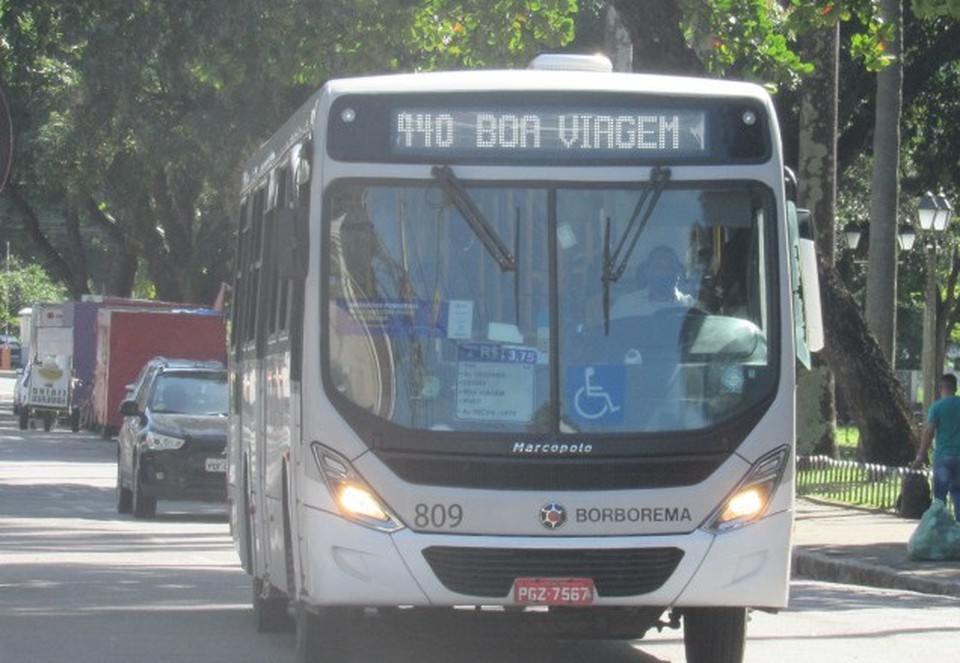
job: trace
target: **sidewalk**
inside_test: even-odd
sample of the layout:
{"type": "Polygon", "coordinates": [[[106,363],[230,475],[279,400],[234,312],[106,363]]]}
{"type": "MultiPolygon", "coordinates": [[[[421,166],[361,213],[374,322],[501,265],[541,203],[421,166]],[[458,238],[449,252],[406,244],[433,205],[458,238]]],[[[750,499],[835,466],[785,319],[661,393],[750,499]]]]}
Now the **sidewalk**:
{"type": "Polygon", "coordinates": [[[960,597],[960,561],[916,561],[909,558],[905,545],[920,521],[904,519],[894,515],[812,501],[798,497],[794,532],[793,575],[813,579],[960,597]]]}

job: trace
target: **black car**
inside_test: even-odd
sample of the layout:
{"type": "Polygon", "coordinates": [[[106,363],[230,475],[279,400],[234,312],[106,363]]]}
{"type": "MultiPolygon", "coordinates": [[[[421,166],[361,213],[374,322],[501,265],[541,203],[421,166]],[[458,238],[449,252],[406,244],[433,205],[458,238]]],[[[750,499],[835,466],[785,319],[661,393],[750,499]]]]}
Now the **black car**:
{"type": "Polygon", "coordinates": [[[120,513],[132,513],[137,519],[155,516],[157,500],[226,501],[226,461],[225,454],[228,398],[226,370],[221,362],[195,362],[187,360],[156,358],[120,407],[124,419],[118,434],[117,508],[120,513]]]}

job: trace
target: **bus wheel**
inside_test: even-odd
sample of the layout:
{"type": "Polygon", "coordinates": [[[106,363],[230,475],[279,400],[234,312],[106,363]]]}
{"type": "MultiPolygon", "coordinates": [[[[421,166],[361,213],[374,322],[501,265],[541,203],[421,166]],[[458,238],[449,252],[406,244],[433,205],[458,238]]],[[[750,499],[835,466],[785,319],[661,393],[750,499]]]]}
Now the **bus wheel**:
{"type": "Polygon", "coordinates": [[[349,630],[354,626],[349,623],[349,611],[344,608],[326,608],[316,612],[311,612],[302,603],[295,603],[296,626],[296,663],[316,663],[349,662],[351,658],[349,630]]]}
{"type": "Polygon", "coordinates": [[[684,641],[687,663],[742,663],[744,655],[746,635],[746,608],[717,608],[684,608],[683,625],[684,641]]]}
{"type": "Polygon", "coordinates": [[[257,632],[262,633],[288,632],[292,630],[293,623],[288,613],[288,601],[286,597],[273,595],[270,588],[262,579],[253,577],[253,610],[257,632]]]}

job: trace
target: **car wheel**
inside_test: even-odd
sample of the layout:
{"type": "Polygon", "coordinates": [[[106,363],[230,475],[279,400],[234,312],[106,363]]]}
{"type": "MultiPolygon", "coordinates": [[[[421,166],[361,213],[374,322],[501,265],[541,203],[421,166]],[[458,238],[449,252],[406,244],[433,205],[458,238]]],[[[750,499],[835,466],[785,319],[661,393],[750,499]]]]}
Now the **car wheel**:
{"type": "Polygon", "coordinates": [[[134,465],[133,480],[132,503],[132,511],[135,518],[142,519],[151,518],[155,517],[157,502],[156,498],[145,495],[141,485],[141,470],[138,459],[134,465]]]}
{"type": "Polygon", "coordinates": [[[117,511],[122,514],[131,513],[132,509],[133,494],[129,488],[124,487],[122,479],[121,459],[118,449],[117,460],[117,511]]]}

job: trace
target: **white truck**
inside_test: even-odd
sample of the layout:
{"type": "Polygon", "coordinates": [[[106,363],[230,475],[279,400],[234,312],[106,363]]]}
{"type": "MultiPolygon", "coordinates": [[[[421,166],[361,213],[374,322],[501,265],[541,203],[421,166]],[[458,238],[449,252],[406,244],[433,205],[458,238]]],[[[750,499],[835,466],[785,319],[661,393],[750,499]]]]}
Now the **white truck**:
{"type": "Polygon", "coordinates": [[[41,421],[45,430],[50,430],[56,421],[69,421],[74,432],[79,431],[79,409],[72,403],[73,369],[72,363],[73,347],[73,333],[71,317],[63,304],[34,304],[29,314],[29,342],[25,347],[29,352],[24,358],[24,375],[18,383],[20,392],[18,412],[20,429],[26,429],[41,421]]]}

